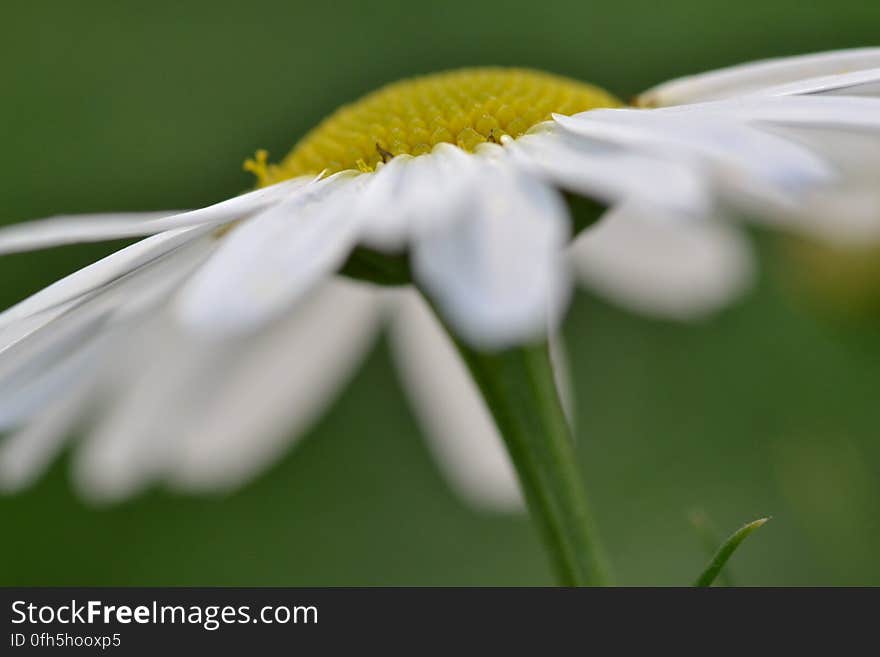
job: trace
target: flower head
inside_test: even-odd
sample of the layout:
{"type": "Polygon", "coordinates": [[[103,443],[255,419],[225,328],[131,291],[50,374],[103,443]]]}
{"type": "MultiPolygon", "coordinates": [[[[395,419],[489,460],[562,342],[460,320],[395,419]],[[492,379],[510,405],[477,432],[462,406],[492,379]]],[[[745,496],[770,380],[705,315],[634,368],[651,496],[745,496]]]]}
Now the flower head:
{"type": "Polygon", "coordinates": [[[533,70],[502,68],[474,68],[427,75],[390,84],[335,112],[302,138],[279,165],[267,164],[265,150],[246,163],[246,168],[257,174],[261,187],[299,176],[353,170],[370,172],[398,155],[418,156],[429,153],[439,144],[451,144],[471,153],[481,144],[501,142],[504,137],[519,137],[540,122],[549,120],[554,113],[569,115],[601,107],[616,107],[622,104],[605,91],[588,84],[533,70]]]}
{"type": "MultiPolygon", "coordinates": [[[[218,435],[216,399],[238,399],[233,416],[244,419],[227,443],[245,451],[252,434],[279,436],[297,418],[308,419],[324,404],[368,342],[380,313],[413,303],[410,290],[401,294],[358,283],[354,296],[339,295],[302,324],[338,272],[394,269],[397,282],[414,282],[457,338],[480,350],[497,350],[555,333],[571,289],[570,264],[581,281],[635,309],[685,317],[718,307],[742,290],[752,269],[748,246],[725,218],[747,217],[837,241],[880,237],[880,197],[876,187],[880,134],[880,49],[862,49],[751,65],[668,83],[640,97],[639,107],[622,107],[613,96],[590,85],[527,70],[473,69],[427,76],[390,85],[335,113],[311,132],[277,165],[261,153],[247,164],[262,187],[206,208],[187,212],[61,217],[0,229],[0,253],[144,234],[147,238],[73,274],[0,314],[0,425],[21,431],[4,444],[8,472],[24,482],[46,458],[8,459],[11,454],[47,454],[85,413],[101,389],[103,428],[92,433],[93,454],[126,454],[137,467],[116,491],[156,478],[236,483],[267,460],[255,459],[252,467],[200,467],[225,460],[192,437],[218,435]],[[589,197],[610,209],[602,221],[575,239],[565,194],[589,197]],[[251,389],[299,390],[323,368],[335,374],[290,405],[271,395],[242,395],[235,381],[264,381],[251,389]],[[269,352],[302,353],[310,366],[275,369],[269,352]],[[162,382],[180,376],[191,383],[180,390],[162,382]],[[87,387],[83,369],[101,374],[87,387]],[[99,436],[116,436],[114,453],[99,436]]],[[[439,357],[462,386],[408,385],[420,409],[428,408],[422,390],[473,419],[468,449],[498,450],[499,441],[478,398],[442,337],[394,340],[404,363],[425,362],[422,374],[407,366],[406,377],[429,377],[439,357]]],[[[485,458],[499,481],[511,482],[505,458],[485,458]]],[[[435,412],[422,410],[432,436],[445,440],[435,412]]],[[[516,500],[516,487],[499,483],[497,499],[516,500]]],[[[84,467],[86,481],[99,480],[109,467],[84,467]]],[[[408,315],[390,310],[395,322],[408,315]]]]}

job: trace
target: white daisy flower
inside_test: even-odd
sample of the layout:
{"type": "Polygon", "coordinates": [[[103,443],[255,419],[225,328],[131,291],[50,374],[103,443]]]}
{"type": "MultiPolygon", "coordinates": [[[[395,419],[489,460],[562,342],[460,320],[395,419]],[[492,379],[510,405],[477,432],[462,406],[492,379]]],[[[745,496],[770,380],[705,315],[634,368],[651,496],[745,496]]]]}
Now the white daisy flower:
{"type": "Polygon", "coordinates": [[[869,48],[763,62],[677,80],[648,92],[631,108],[591,85],[532,71],[486,68],[431,75],[390,85],[334,113],[304,138],[282,162],[270,166],[262,153],[247,165],[260,179],[261,188],[203,209],[185,212],[58,217],[0,228],[0,253],[127,237],[149,236],[52,285],[0,314],[0,429],[10,432],[0,447],[0,482],[14,490],[35,479],[78,426],[85,434],[74,458],[76,481],[91,498],[118,499],[158,480],[189,490],[237,486],[273,462],[328,404],[365,352],[383,318],[391,322],[391,344],[403,381],[439,462],[466,497],[499,509],[518,505],[520,492],[494,422],[447,334],[416,289],[375,284],[415,282],[459,341],[476,351],[493,352],[557,333],[574,280],[632,310],[688,319],[718,308],[745,289],[753,269],[750,249],[733,224],[718,219],[745,217],[843,243],[880,237],[880,48],[869,48]],[[602,222],[575,235],[563,193],[590,198],[609,208],[602,222]]]}

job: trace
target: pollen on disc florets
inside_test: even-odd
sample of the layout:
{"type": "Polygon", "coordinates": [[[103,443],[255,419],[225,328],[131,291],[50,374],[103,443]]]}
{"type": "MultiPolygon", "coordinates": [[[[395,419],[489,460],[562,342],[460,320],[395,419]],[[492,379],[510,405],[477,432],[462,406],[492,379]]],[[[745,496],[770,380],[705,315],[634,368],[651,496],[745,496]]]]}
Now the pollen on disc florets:
{"type": "Polygon", "coordinates": [[[470,152],[484,142],[498,142],[506,135],[516,138],[538,123],[550,119],[552,112],[568,115],[600,107],[615,107],[622,103],[598,87],[563,77],[527,69],[503,68],[470,68],[418,77],[389,84],[336,111],[305,135],[279,164],[269,164],[264,150],[245,163],[245,168],[257,175],[260,187],[303,175],[352,169],[368,172],[397,155],[406,154],[415,156],[427,153],[438,143],[450,143],[470,152]]]}

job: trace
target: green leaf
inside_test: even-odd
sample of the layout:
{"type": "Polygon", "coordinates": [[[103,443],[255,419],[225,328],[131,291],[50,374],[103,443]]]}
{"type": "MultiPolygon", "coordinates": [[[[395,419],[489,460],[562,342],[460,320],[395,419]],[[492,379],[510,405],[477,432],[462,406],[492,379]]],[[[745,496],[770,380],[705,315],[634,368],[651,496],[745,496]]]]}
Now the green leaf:
{"type": "Polygon", "coordinates": [[[745,525],[732,534],[720,547],[711,561],[695,583],[694,586],[699,587],[708,587],[712,584],[732,555],[743,541],[753,532],[765,524],[770,518],[761,518],[745,525]]]}
{"type": "MultiPolygon", "coordinates": [[[[716,527],[711,521],[707,514],[701,509],[694,509],[688,514],[688,518],[697,535],[708,559],[714,556],[722,542],[716,527]]],[[[727,587],[734,586],[729,567],[720,571],[716,579],[717,585],[727,587]]]]}

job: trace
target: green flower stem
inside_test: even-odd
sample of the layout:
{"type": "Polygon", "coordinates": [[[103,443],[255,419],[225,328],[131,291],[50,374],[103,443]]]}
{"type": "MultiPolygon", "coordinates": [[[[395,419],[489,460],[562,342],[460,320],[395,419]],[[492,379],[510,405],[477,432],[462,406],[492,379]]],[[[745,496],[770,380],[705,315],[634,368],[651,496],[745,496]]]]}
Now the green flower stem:
{"type": "Polygon", "coordinates": [[[598,545],[574,448],[571,432],[559,399],[547,344],[525,346],[496,353],[482,353],[455,341],[481,391],[503,437],[517,472],[530,512],[542,535],[561,584],[565,586],[603,585],[608,584],[604,560],[598,545]]]}

